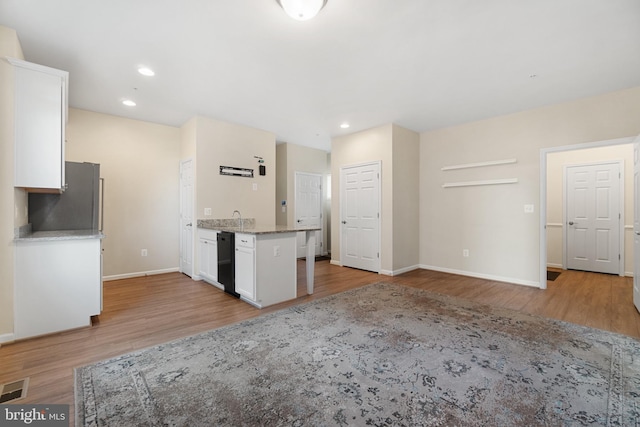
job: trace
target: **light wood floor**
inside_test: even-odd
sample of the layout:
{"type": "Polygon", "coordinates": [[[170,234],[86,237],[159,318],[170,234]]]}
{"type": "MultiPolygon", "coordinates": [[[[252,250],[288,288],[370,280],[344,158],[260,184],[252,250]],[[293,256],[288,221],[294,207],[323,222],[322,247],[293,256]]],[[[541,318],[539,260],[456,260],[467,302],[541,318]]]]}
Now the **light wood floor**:
{"type": "Polygon", "coordinates": [[[418,270],[392,277],[331,265],[325,260],[316,263],[315,295],[307,296],[303,261],[298,264],[298,295],[304,295],[295,300],[260,310],[229,296],[204,282],[195,282],[186,276],[176,273],[106,282],[104,286],[104,310],[91,327],[7,344],[0,347],[0,384],[26,377],[30,378],[28,397],[19,403],[69,404],[73,413],[73,368],[118,355],[258,316],[289,306],[302,303],[378,281],[386,281],[469,299],[490,305],[494,305],[616,332],[640,339],[640,316],[632,304],[632,279],[610,275],[565,271],[545,290],[424,270],[418,270]]]}

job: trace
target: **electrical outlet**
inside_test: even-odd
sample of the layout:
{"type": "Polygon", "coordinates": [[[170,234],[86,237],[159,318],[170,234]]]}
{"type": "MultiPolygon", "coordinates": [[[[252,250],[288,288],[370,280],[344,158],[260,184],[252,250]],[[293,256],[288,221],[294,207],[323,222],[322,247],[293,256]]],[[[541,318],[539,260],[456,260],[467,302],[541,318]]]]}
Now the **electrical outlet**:
{"type": "Polygon", "coordinates": [[[253,191],[257,191],[258,189],[258,185],[257,183],[253,183],[252,186],[253,191]]]}
{"type": "Polygon", "coordinates": [[[279,257],[280,255],[280,246],[274,246],[273,249],[273,256],[275,257],[279,257]]]}
{"type": "Polygon", "coordinates": [[[463,257],[469,257],[469,250],[467,249],[463,249],[463,257]]]}
{"type": "Polygon", "coordinates": [[[524,207],[524,212],[527,213],[533,213],[534,211],[534,205],[532,204],[525,204],[524,207]]]}
{"type": "Polygon", "coordinates": [[[204,215],[207,216],[211,216],[212,214],[212,208],[204,208],[204,215]]]}
{"type": "Polygon", "coordinates": [[[141,255],[142,257],[146,257],[148,256],[148,252],[147,249],[141,249],[141,255]]]}

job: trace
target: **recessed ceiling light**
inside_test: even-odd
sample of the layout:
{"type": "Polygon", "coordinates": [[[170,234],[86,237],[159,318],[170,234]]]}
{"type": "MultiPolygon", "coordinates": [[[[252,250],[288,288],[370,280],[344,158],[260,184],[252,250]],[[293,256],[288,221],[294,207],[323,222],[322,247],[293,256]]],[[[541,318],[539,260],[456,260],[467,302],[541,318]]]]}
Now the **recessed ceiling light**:
{"type": "Polygon", "coordinates": [[[145,76],[154,76],[155,74],[155,72],[149,68],[147,67],[142,67],[138,68],[138,70],[139,73],[145,76]]]}
{"type": "Polygon", "coordinates": [[[339,128],[346,129],[350,127],[349,123],[345,123],[347,122],[343,123],[339,126],[341,127],[339,128]]]}
{"type": "Polygon", "coordinates": [[[122,105],[123,104],[130,107],[136,106],[136,103],[132,100],[126,99],[122,101],[122,105]]]}

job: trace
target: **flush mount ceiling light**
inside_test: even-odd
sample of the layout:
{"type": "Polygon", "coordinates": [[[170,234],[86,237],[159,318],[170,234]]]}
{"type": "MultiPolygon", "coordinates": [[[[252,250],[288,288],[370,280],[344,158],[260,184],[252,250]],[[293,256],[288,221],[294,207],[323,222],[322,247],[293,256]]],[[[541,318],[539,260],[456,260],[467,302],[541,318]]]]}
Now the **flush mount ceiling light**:
{"type": "Polygon", "coordinates": [[[139,66],[138,71],[141,75],[148,76],[150,77],[155,75],[155,72],[149,68],[147,67],[140,67],[139,66]]]}
{"type": "Polygon", "coordinates": [[[136,104],[133,100],[127,99],[126,99],[122,101],[122,105],[123,104],[130,107],[136,106],[136,104]]]}
{"type": "Polygon", "coordinates": [[[339,126],[341,127],[339,128],[346,129],[350,127],[349,123],[345,123],[347,122],[343,123],[339,126]]]}
{"type": "Polygon", "coordinates": [[[291,18],[302,21],[308,20],[316,16],[321,9],[327,4],[327,0],[276,0],[278,3],[291,18]]]}

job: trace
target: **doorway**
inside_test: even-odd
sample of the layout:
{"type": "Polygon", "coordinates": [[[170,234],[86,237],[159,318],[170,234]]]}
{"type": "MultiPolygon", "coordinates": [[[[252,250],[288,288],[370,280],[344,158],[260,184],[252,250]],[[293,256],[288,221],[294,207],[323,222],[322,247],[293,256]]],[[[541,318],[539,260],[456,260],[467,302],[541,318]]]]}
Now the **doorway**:
{"type": "Polygon", "coordinates": [[[624,237],[621,233],[624,222],[624,180],[622,179],[624,170],[624,160],[564,166],[564,189],[563,200],[565,216],[564,221],[563,245],[565,254],[562,268],[594,272],[624,275],[624,244],[624,237]]]}
{"type": "Polygon", "coordinates": [[[624,263],[624,244],[624,237],[621,232],[624,221],[624,160],[600,163],[565,166],[564,206],[565,218],[564,248],[565,256],[563,263],[567,269],[589,271],[597,273],[619,274],[624,275],[624,268],[620,269],[624,263]]]}
{"type": "MultiPolygon", "coordinates": [[[[604,147],[622,146],[633,142],[634,137],[628,137],[574,145],[546,148],[540,150],[540,163],[539,238],[540,242],[539,265],[540,289],[546,289],[547,285],[545,278],[547,274],[547,266],[563,268],[563,252],[562,245],[557,243],[562,241],[562,235],[565,226],[561,203],[549,203],[549,197],[558,197],[555,192],[562,193],[557,189],[562,187],[562,177],[559,184],[550,177],[550,166],[552,169],[553,155],[562,154],[574,159],[570,161],[576,163],[575,156],[582,150],[594,149],[604,147]]],[[[625,225],[621,226],[624,237],[623,241],[627,240],[633,230],[625,225]]],[[[632,190],[633,184],[628,184],[626,194],[632,190]]],[[[628,261],[626,265],[630,267],[633,263],[628,261]]],[[[626,205],[624,209],[630,209],[626,205]]],[[[560,177],[563,172],[559,171],[560,177]]]]}
{"type": "MultiPolygon", "coordinates": [[[[298,227],[320,227],[321,230],[316,231],[316,240],[315,256],[323,255],[323,216],[322,175],[302,172],[295,172],[295,205],[294,218],[298,227]]],[[[307,253],[306,244],[306,232],[299,232],[297,235],[297,258],[305,258],[307,253]]]]}
{"type": "Polygon", "coordinates": [[[340,207],[341,215],[340,220],[341,226],[340,259],[341,265],[375,272],[380,272],[380,162],[366,164],[341,167],[340,172],[340,207]]]}
{"type": "Polygon", "coordinates": [[[192,159],[188,159],[180,162],[180,256],[179,260],[180,267],[180,271],[188,276],[193,277],[193,247],[194,239],[193,214],[194,210],[193,165],[192,159]]]}

